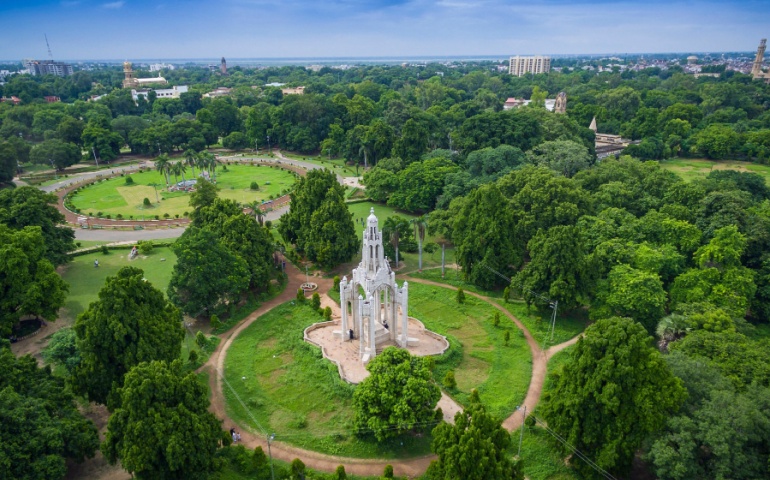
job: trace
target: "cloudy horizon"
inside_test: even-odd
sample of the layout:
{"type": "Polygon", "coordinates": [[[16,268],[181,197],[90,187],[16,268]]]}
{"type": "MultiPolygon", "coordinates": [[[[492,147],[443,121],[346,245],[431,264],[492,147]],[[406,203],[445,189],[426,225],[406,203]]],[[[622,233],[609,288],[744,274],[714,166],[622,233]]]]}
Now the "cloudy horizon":
{"type": "Polygon", "coordinates": [[[753,51],[770,32],[770,15],[764,1],[689,1],[533,0],[528,2],[497,0],[343,0],[331,2],[300,0],[223,0],[216,2],[197,0],[125,0],[109,1],[87,0],[12,0],[0,6],[5,23],[0,45],[0,59],[48,58],[44,35],[48,36],[54,59],[80,60],[233,58],[406,57],[499,56],[540,54],[557,55],[641,53],[753,51]]]}

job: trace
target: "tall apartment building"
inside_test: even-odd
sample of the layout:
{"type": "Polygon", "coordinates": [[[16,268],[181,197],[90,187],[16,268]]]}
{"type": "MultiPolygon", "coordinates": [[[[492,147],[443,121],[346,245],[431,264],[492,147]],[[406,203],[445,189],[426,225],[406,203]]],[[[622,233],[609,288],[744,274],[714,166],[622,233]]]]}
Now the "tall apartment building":
{"type": "Polygon", "coordinates": [[[550,69],[551,58],[546,56],[518,56],[510,57],[510,61],[509,74],[517,76],[522,76],[528,73],[538,74],[541,73],[548,73],[550,69]]]}
{"type": "Polygon", "coordinates": [[[24,60],[24,65],[29,71],[30,75],[53,75],[61,77],[68,76],[73,74],[73,69],[72,65],[61,62],[57,62],[52,60],[24,60]]]}

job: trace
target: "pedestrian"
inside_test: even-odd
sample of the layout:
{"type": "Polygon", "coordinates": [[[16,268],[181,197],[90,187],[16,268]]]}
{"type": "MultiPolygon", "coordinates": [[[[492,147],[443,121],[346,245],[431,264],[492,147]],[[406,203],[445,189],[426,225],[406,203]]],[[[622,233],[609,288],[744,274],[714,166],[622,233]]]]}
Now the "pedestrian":
{"type": "Polygon", "coordinates": [[[94,268],[99,267],[99,263],[98,259],[95,259],[94,262],[94,267],[96,267],[94,268]]]}
{"type": "Polygon", "coordinates": [[[236,443],[237,441],[237,436],[236,432],[234,428],[232,428],[231,427],[230,432],[232,439],[233,443],[236,443]]]}

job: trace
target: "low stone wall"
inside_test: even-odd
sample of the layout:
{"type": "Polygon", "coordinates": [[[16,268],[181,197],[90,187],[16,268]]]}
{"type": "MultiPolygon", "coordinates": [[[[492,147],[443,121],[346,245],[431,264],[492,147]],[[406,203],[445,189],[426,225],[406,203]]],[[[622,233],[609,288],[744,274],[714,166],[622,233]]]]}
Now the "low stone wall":
{"type": "Polygon", "coordinates": [[[341,378],[349,383],[353,383],[346,379],[342,365],[337,361],[332,359],[326,352],[325,347],[311,340],[308,334],[314,330],[325,327],[325,326],[332,325],[336,323],[335,321],[328,321],[316,323],[306,328],[303,333],[304,341],[308,343],[316,346],[320,348],[322,352],[322,356],[336,365],[338,369],[338,372],[341,378]]]}

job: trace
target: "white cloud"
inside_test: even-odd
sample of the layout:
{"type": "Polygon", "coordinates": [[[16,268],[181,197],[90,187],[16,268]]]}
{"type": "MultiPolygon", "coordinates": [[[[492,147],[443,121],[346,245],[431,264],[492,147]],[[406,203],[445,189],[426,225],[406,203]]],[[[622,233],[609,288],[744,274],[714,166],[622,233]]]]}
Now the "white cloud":
{"type": "Polygon", "coordinates": [[[125,1],[121,0],[103,4],[102,7],[108,9],[119,9],[123,7],[125,3],[125,1]]]}

